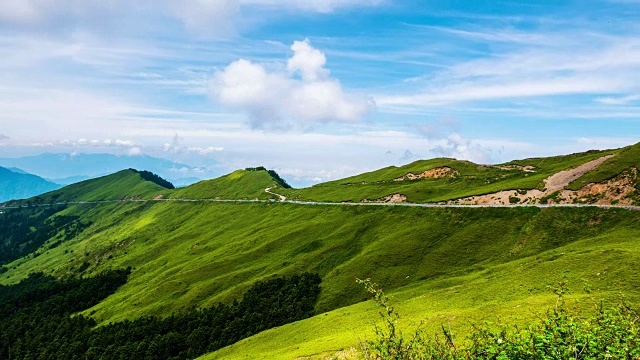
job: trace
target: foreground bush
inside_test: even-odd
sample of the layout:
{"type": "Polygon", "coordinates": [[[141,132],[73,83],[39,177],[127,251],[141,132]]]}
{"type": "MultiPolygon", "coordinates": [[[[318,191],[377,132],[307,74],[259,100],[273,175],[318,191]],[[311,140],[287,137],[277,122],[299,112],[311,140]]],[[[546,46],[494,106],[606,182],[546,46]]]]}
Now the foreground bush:
{"type": "Polygon", "coordinates": [[[605,307],[602,301],[594,303],[594,312],[586,319],[582,319],[567,308],[564,298],[566,291],[564,284],[554,291],[558,297],[556,305],[542,314],[538,322],[521,328],[516,325],[497,325],[486,322],[480,325],[472,324],[470,334],[461,342],[456,342],[452,333],[443,326],[442,333],[429,336],[419,327],[409,336],[405,336],[397,327],[398,314],[380,288],[369,279],[356,281],[364,286],[367,291],[373,295],[373,299],[381,308],[382,325],[375,325],[376,339],[361,344],[364,359],[542,359],[640,359],[640,313],[629,306],[622,300],[615,306],[605,307]]]}

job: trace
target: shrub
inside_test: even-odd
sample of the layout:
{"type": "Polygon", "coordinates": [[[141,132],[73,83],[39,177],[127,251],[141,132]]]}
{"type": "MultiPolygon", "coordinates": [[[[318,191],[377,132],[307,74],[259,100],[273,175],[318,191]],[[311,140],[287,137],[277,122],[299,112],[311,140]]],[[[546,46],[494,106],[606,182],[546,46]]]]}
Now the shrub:
{"type": "Polygon", "coordinates": [[[497,325],[487,322],[480,324],[472,324],[470,333],[463,342],[456,344],[452,332],[441,325],[442,335],[427,336],[419,326],[411,336],[405,337],[396,325],[399,316],[382,291],[376,284],[367,279],[356,281],[364,286],[381,309],[379,313],[383,322],[383,326],[375,325],[376,338],[361,345],[362,353],[365,359],[444,359],[618,359],[640,359],[640,313],[633,309],[622,300],[615,306],[605,307],[602,301],[593,301],[594,307],[593,315],[584,321],[569,311],[564,299],[567,289],[563,282],[554,292],[557,296],[556,305],[548,309],[540,318],[539,322],[520,328],[514,325],[497,325]]]}

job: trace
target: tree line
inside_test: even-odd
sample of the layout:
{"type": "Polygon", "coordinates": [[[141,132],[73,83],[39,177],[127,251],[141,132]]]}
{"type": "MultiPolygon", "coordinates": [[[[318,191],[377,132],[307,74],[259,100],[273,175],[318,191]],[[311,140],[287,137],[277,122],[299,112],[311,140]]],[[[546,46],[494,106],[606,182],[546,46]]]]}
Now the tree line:
{"type": "Polygon", "coordinates": [[[308,273],[257,282],[246,292],[241,300],[228,304],[220,303],[210,308],[202,309],[193,308],[167,317],[147,316],[97,327],[94,319],[81,315],[71,315],[96,305],[126,282],[131,269],[110,271],[90,278],[74,278],[61,280],[42,274],[33,274],[19,284],[10,286],[0,286],[0,359],[191,359],[216,350],[267,329],[312,316],[320,290],[320,276],[308,273]]]}

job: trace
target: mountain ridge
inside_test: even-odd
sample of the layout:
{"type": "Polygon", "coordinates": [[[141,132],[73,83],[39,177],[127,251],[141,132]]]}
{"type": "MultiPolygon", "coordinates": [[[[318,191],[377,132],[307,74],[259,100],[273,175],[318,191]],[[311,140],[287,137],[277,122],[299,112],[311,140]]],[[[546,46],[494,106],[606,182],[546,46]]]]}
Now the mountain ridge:
{"type": "Polygon", "coordinates": [[[10,200],[16,199],[27,198],[43,193],[61,188],[61,185],[50,182],[38,176],[24,172],[17,172],[0,166],[0,203],[10,200]]]}
{"type": "MultiPolygon", "coordinates": [[[[565,204],[640,205],[640,184],[638,177],[640,143],[620,149],[591,151],[544,158],[531,158],[493,165],[481,165],[470,162],[447,158],[420,160],[401,166],[391,166],[369,172],[300,189],[291,188],[275,171],[260,167],[238,170],[220,177],[202,181],[182,188],[150,190],[134,195],[118,190],[105,190],[106,197],[100,200],[113,200],[129,197],[152,199],[160,196],[166,198],[245,200],[265,200],[275,198],[307,202],[337,202],[439,203],[479,205],[539,204],[556,203],[565,204]],[[555,178],[564,180],[552,191],[547,189],[555,178]]],[[[73,200],[96,200],[76,195],[73,200]]],[[[80,183],[85,185],[94,180],[80,183]]],[[[110,186],[118,186],[112,181],[110,186]]]]}
{"type": "MultiPolygon", "coordinates": [[[[107,175],[124,169],[133,168],[150,171],[170,180],[187,179],[194,176],[200,176],[200,173],[194,171],[196,167],[165,159],[144,155],[129,156],[125,155],[81,153],[77,154],[59,153],[45,153],[39,155],[16,158],[0,158],[0,166],[17,167],[28,172],[45,178],[57,180],[67,184],[88,178],[93,178],[107,175]]],[[[218,175],[218,173],[209,171],[207,175],[218,175]]]]}

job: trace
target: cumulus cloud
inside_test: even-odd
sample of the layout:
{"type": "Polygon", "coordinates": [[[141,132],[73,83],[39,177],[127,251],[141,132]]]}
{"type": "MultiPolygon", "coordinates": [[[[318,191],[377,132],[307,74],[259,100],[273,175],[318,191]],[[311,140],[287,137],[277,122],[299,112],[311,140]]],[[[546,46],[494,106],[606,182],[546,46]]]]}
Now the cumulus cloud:
{"type": "Polygon", "coordinates": [[[225,151],[223,147],[210,146],[206,147],[190,146],[185,146],[181,144],[181,140],[177,133],[173,138],[171,143],[167,143],[163,144],[163,151],[168,152],[174,154],[181,154],[190,153],[197,154],[203,156],[211,154],[216,152],[220,152],[225,151]]]}
{"type": "Polygon", "coordinates": [[[457,133],[452,133],[446,140],[446,144],[437,146],[431,149],[430,151],[438,156],[453,158],[461,160],[468,160],[477,163],[493,163],[494,151],[491,147],[486,147],[470,139],[466,139],[457,133]]]}
{"type": "Polygon", "coordinates": [[[458,128],[458,123],[455,119],[449,118],[442,118],[432,122],[420,124],[416,126],[416,130],[417,130],[419,134],[429,139],[440,139],[451,133],[453,131],[458,128]]]}
{"type": "Polygon", "coordinates": [[[269,128],[288,127],[294,124],[308,126],[318,122],[340,121],[345,122],[356,122],[374,105],[368,100],[361,96],[345,92],[338,80],[330,77],[329,71],[325,68],[326,58],[322,52],[312,47],[308,39],[302,41],[295,41],[291,47],[293,55],[287,62],[287,71],[269,71],[264,65],[241,59],[232,63],[214,75],[211,85],[211,94],[214,99],[226,106],[246,111],[250,114],[250,123],[253,128],[269,128]]]}
{"type": "Polygon", "coordinates": [[[292,73],[299,73],[304,81],[312,82],[324,79],[329,76],[329,71],[324,68],[326,61],[325,55],[319,50],[312,47],[308,39],[303,40],[305,41],[295,41],[291,47],[294,55],[287,61],[287,69],[292,73]]]}
{"type": "Polygon", "coordinates": [[[136,146],[132,147],[126,153],[130,156],[139,156],[143,155],[143,152],[141,148],[136,146]]]}

